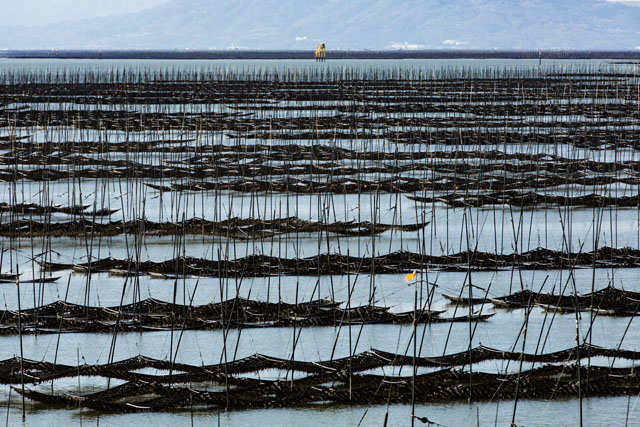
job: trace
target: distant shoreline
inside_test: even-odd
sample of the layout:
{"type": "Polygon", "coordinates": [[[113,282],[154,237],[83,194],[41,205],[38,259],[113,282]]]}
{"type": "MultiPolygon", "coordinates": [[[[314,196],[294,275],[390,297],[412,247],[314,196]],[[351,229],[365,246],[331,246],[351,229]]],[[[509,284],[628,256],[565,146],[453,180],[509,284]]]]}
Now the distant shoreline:
{"type": "MultiPolygon", "coordinates": [[[[5,50],[0,52],[0,58],[29,59],[160,59],[201,60],[206,59],[243,60],[314,59],[314,51],[286,50],[175,50],[168,51],[156,50],[5,50]]],[[[327,53],[327,60],[336,59],[372,60],[381,59],[536,59],[540,58],[545,59],[567,60],[592,59],[630,60],[640,60],[640,50],[634,51],[573,51],[565,50],[535,51],[505,50],[501,51],[485,50],[383,50],[376,51],[370,50],[361,51],[339,50],[333,51],[329,49],[327,53]]]]}

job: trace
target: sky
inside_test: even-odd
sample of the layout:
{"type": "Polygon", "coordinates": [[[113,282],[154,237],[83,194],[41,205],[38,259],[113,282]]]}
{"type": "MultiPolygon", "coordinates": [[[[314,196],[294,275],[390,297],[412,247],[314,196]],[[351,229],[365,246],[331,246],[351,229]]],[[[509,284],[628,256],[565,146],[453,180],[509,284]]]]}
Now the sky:
{"type": "Polygon", "coordinates": [[[91,0],[0,0],[0,10],[4,22],[9,22],[15,25],[34,26],[43,25],[65,21],[70,21],[117,14],[135,12],[165,3],[170,0],[103,0],[99,1],[91,0]]]}
{"type": "MultiPolygon", "coordinates": [[[[43,25],[64,21],[70,21],[123,13],[135,12],[165,3],[170,0],[104,0],[100,1],[88,0],[0,0],[0,8],[4,22],[9,22],[16,25],[32,26],[43,25]]],[[[640,6],[640,0],[607,0],[621,2],[640,6]]]]}

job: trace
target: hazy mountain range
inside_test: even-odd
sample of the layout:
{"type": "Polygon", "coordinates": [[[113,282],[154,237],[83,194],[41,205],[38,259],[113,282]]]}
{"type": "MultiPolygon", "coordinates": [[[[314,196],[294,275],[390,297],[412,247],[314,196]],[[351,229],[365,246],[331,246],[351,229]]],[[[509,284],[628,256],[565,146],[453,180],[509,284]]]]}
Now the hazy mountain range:
{"type": "Polygon", "coordinates": [[[5,25],[0,28],[0,49],[186,49],[311,49],[319,42],[325,42],[329,49],[432,49],[449,48],[472,49],[562,49],[613,50],[640,49],[640,8],[601,0],[175,0],[140,12],[30,27],[5,25]]]}

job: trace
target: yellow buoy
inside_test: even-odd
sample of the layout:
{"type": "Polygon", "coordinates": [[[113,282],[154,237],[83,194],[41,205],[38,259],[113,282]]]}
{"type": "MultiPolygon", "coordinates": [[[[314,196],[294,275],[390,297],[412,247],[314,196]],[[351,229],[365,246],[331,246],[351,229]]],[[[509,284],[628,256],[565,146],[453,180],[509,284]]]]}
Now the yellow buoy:
{"type": "Polygon", "coordinates": [[[405,280],[407,282],[409,282],[415,279],[417,272],[415,269],[413,272],[407,274],[405,280]]]}

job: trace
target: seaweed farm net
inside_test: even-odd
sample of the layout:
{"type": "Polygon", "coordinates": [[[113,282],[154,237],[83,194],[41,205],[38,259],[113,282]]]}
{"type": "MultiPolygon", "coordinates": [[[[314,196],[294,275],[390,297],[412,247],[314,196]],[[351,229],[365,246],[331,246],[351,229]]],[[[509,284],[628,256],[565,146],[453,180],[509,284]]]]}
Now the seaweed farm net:
{"type": "Polygon", "coordinates": [[[0,69],[0,350],[0,381],[9,412],[49,410],[105,416],[115,413],[193,411],[209,414],[320,408],[354,412],[368,422],[367,414],[398,405],[402,414],[392,423],[403,424],[451,403],[454,415],[464,401],[530,424],[535,401],[580,408],[569,419],[578,420],[586,400],[597,414],[606,405],[621,414],[618,424],[639,419],[630,401],[640,395],[637,366],[640,254],[640,70],[637,65],[598,61],[577,62],[463,63],[292,63],[288,66],[266,62],[122,63],[15,63],[0,69]]]}

